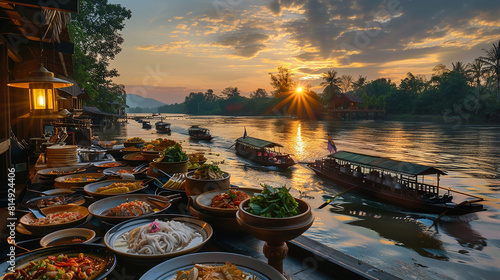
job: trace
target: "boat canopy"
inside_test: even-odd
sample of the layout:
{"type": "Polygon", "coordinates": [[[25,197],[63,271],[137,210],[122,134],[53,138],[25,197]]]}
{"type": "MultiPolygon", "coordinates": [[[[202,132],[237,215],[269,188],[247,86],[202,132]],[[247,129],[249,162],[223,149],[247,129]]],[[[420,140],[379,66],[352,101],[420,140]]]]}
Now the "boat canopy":
{"type": "Polygon", "coordinates": [[[192,131],[207,131],[210,129],[199,127],[198,125],[194,125],[192,126],[187,130],[192,131]]]}
{"type": "Polygon", "coordinates": [[[437,174],[446,175],[446,173],[433,167],[412,163],[394,160],[386,158],[366,155],[344,151],[341,151],[330,155],[327,157],[347,161],[356,164],[388,170],[399,173],[404,173],[409,174],[415,176],[422,175],[437,174]]]}
{"type": "Polygon", "coordinates": [[[268,148],[277,147],[283,147],[283,146],[277,143],[271,142],[264,140],[252,137],[247,136],[245,137],[241,137],[236,140],[236,141],[245,145],[250,146],[256,149],[268,148]]]}

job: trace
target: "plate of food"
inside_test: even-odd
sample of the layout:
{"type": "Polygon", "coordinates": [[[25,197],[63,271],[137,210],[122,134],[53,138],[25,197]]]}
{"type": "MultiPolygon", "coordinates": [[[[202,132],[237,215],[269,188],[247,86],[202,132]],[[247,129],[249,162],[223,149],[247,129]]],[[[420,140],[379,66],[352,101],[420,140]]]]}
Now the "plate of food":
{"type": "Polygon", "coordinates": [[[144,185],[142,181],[136,180],[124,180],[118,179],[116,180],[108,180],[89,184],[84,186],[83,190],[89,195],[93,197],[100,198],[108,197],[118,195],[138,192],[146,188],[147,185],[144,185]]]}
{"type": "Polygon", "coordinates": [[[27,201],[26,204],[29,208],[37,208],[35,207],[43,208],[52,206],[69,204],[82,205],[85,201],[85,196],[78,194],[71,193],[67,194],[60,194],[44,196],[34,198],[27,201]]]}
{"type": "Polygon", "coordinates": [[[98,141],[98,143],[102,148],[109,149],[113,148],[116,143],[116,141],[114,140],[112,141],[98,141]]]}
{"type": "Polygon", "coordinates": [[[181,256],[168,260],[157,265],[143,275],[139,280],[168,280],[191,279],[197,279],[205,277],[209,277],[210,272],[213,278],[209,279],[235,279],[250,280],[254,279],[265,280],[285,280],[286,278],[275,269],[264,262],[254,258],[238,254],[219,252],[205,252],[181,256]],[[186,278],[190,273],[194,276],[196,274],[196,278],[186,278]],[[223,270],[232,277],[233,278],[225,277],[223,270]]]}
{"type": "Polygon", "coordinates": [[[127,164],[122,162],[116,161],[110,161],[106,162],[102,162],[98,164],[94,164],[95,167],[100,168],[106,168],[121,167],[126,165],[127,164]]]}
{"type": "Polygon", "coordinates": [[[9,280],[17,279],[16,274],[27,275],[36,267],[36,277],[23,279],[54,279],[59,274],[61,274],[59,279],[91,279],[96,280],[105,279],[108,274],[113,270],[116,265],[116,257],[113,252],[104,246],[93,244],[71,244],[38,249],[16,256],[15,261],[15,272],[11,274],[11,262],[7,260],[0,264],[0,275],[4,275],[0,279],[9,280]]]}
{"type": "Polygon", "coordinates": [[[68,167],[64,167],[52,168],[42,169],[37,172],[38,175],[45,178],[54,178],[62,176],[74,174],[81,173],[85,171],[87,166],[70,166],[68,167]]]}
{"type": "Polygon", "coordinates": [[[133,146],[140,148],[142,147],[145,142],[146,141],[139,137],[134,137],[127,139],[124,143],[124,147],[128,147],[133,146]]]}
{"type": "Polygon", "coordinates": [[[154,262],[177,256],[194,252],[200,249],[211,237],[213,233],[212,227],[207,223],[201,220],[188,216],[163,214],[148,217],[138,218],[123,222],[115,226],[108,231],[104,237],[104,243],[110,250],[123,257],[138,261],[154,262]]]}
{"type": "Polygon", "coordinates": [[[80,174],[76,174],[63,176],[55,178],[54,181],[55,182],[54,186],[61,188],[81,187],[85,185],[90,183],[97,182],[104,179],[106,176],[101,173],[82,173],[80,174]]]}
{"type": "Polygon", "coordinates": [[[161,213],[167,210],[171,205],[171,200],[162,196],[146,194],[131,194],[124,196],[116,196],[103,199],[95,202],[88,207],[89,212],[94,216],[104,221],[112,223],[117,223],[139,217],[149,216],[161,213]]]}
{"type": "Polygon", "coordinates": [[[47,217],[36,218],[32,212],[24,215],[20,218],[19,223],[24,226],[27,230],[33,233],[37,233],[53,231],[61,229],[73,227],[79,224],[85,220],[89,214],[87,208],[82,206],[71,204],[64,205],[60,205],[43,208],[41,211],[47,217]]]}
{"type": "Polygon", "coordinates": [[[133,153],[127,154],[123,156],[123,160],[124,160],[131,165],[138,165],[147,161],[141,153],[142,152],[137,152],[133,153]]]}
{"type": "Polygon", "coordinates": [[[43,193],[43,194],[48,196],[52,195],[69,194],[74,193],[75,191],[68,188],[54,188],[56,189],[51,189],[44,191],[40,192],[43,193]]]}
{"type": "Polygon", "coordinates": [[[229,189],[222,189],[210,191],[201,194],[196,197],[195,201],[198,206],[202,209],[209,212],[214,213],[218,213],[230,215],[235,215],[238,210],[239,205],[242,201],[251,197],[256,193],[259,193],[263,190],[254,188],[231,188],[229,189]]]}
{"type": "Polygon", "coordinates": [[[120,176],[123,174],[135,174],[144,172],[147,168],[147,167],[138,170],[139,172],[134,171],[135,167],[127,166],[124,167],[116,167],[108,168],[103,170],[103,174],[110,176],[120,176]]]}

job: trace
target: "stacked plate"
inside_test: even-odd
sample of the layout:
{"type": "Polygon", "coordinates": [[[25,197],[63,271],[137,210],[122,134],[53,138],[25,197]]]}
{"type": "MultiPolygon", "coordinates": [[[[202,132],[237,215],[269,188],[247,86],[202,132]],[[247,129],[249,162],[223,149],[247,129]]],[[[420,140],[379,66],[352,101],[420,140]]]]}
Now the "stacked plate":
{"type": "Polygon", "coordinates": [[[76,145],[55,145],[50,147],[47,147],[46,152],[47,163],[50,165],[74,165],[78,164],[78,154],[76,145]]]}

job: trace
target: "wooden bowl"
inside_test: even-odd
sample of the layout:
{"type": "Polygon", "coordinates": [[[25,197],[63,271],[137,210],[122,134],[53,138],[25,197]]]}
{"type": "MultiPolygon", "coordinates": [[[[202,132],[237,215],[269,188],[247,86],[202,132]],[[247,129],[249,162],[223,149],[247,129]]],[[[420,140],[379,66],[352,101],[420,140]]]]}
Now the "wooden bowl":
{"type": "Polygon", "coordinates": [[[302,199],[294,198],[298,203],[298,207],[301,214],[295,216],[284,218],[274,218],[264,217],[252,214],[245,210],[248,206],[250,199],[245,200],[240,205],[239,209],[236,214],[237,222],[243,227],[245,231],[250,233],[259,239],[265,241],[269,244],[282,244],[282,243],[293,239],[299,236],[308,229],[313,224],[314,220],[310,205],[302,199]]]}
{"type": "Polygon", "coordinates": [[[204,180],[192,178],[195,171],[191,171],[186,174],[185,190],[187,195],[190,196],[197,195],[213,190],[226,189],[230,189],[230,174],[226,172],[223,172],[223,179],[208,180],[204,180]]]}
{"type": "MultiPolygon", "coordinates": [[[[182,162],[160,162],[161,158],[156,158],[150,163],[150,167],[152,167],[156,169],[159,169],[166,173],[171,175],[177,173],[184,173],[188,171],[188,167],[187,160],[182,162]]],[[[159,177],[164,177],[165,175],[161,173],[155,174],[150,174],[148,169],[148,174],[146,175],[157,177],[154,175],[159,175],[159,177]]]]}
{"type": "Polygon", "coordinates": [[[73,204],[65,204],[67,205],[62,205],[47,207],[41,210],[45,215],[57,213],[62,212],[79,212],[82,216],[81,218],[76,220],[65,223],[52,225],[33,225],[32,222],[37,218],[31,213],[26,214],[20,218],[19,222],[28,230],[34,233],[46,232],[50,232],[61,229],[73,227],[79,224],[85,220],[89,214],[89,213],[86,207],[80,206],[73,204]]]}
{"type": "Polygon", "coordinates": [[[154,159],[159,157],[159,151],[149,150],[142,150],[141,153],[145,159],[146,160],[150,162],[152,162],[154,159]]]}

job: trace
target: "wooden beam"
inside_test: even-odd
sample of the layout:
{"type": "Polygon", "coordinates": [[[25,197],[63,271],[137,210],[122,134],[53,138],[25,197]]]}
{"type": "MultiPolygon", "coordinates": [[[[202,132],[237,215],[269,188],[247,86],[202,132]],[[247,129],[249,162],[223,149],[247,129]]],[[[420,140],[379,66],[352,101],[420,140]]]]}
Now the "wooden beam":
{"type": "Polygon", "coordinates": [[[30,7],[37,8],[42,7],[46,9],[57,10],[66,12],[77,13],[78,11],[78,0],[67,1],[69,0],[41,0],[37,1],[29,0],[2,0],[3,2],[13,4],[30,7]]]}
{"type": "Polygon", "coordinates": [[[9,150],[10,146],[10,139],[2,139],[4,140],[0,141],[0,154],[4,154],[5,153],[9,150]]]}
{"type": "Polygon", "coordinates": [[[0,44],[6,44],[7,48],[8,55],[13,61],[18,62],[22,62],[23,60],[22,56],[18,53],[18,52],[11,44],[7,39],[5,39],[3,35],[0,35],[0,44]]]}
{"type": "Polygon", "coordinates": [[[67,70],[65,62],[63,55],[63,53],[62,52],[58,52],[59,58],[60,59],[63,70],[65,76],[69,76],[67,70]]]}

